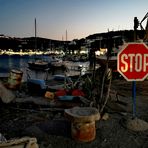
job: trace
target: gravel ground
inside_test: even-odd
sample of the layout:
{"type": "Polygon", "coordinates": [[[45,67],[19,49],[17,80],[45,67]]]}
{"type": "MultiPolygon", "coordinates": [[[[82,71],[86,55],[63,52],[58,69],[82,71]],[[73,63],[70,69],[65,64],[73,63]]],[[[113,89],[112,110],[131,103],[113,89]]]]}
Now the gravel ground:
{"type": "MultiPolygon", "coordinates": [[[[66,119],[64,115],[64,111],[41,111],[39,106],[31,104],[20,104],[16,103],[6,104],[0,103],[0,132],[6,139],[19,138],[25,136],[36,137],[40,148],[132,148],[130,147],[139,148],[148,148],[148,136],[147,132],[148,130],[135,132],[127,128],[125,122],[129,118],[133,118],[132,107],[132,82],[127,82],[124,80],[114,80],[112,83],[112,89],[119,94],[119,99],[127,104],[125,105],[120,104],[115,101],[115,95],[111,93],[111,100],[109,101],[105,110],[109,117],[105,120],[101,119],[103,120],[96,121],[96,136],[94,140],[90,142],[81,142],[74,140],[71,136],[71,123],[66,119]]],[[[148,81],[141,82],[137,82],[137,106],[136,104],[137,117],[147,122],[148,122],[148,93],[147,91],[148,81]]]]}

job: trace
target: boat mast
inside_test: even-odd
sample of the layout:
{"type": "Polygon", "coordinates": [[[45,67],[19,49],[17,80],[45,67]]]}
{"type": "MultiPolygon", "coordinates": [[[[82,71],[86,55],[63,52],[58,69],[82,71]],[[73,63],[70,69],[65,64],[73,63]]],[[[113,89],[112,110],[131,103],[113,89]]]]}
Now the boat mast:
{"type": "Polygon", "coordinates": [[[66,31],[66,43],[67,41],[67,29],[66,31]]]}
{"type": "Polygon", "coordinates": [[[35,20],[35,52],[37,48],[37,44],[36,31],[36,17],[35,20]]]}
{"type": "Polygon", "coordinates": [[[67,41],[67,28],[66,31],[66,53],[67,51],[67,46],[68,48],[67,41]]]}

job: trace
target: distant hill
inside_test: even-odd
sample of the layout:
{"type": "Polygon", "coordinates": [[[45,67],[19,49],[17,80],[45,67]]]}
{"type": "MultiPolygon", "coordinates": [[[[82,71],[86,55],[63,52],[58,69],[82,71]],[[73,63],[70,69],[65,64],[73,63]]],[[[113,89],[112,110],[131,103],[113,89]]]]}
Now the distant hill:
{"type": "MultiPolygon", "coordinates": [[[[134,41],[134,30],[121,30],[119,31],[112,31],[103,33],[99,33],[91,35],[90,34],[87,38],[86,36],[86,39],[95,39],[101,37],[108,39],[106,38],[110,37],[121,36],[122,37],[126,40],[124,41],[130,42],[134,41]]],[[[145,31],[143,30],[137,30],[137,36],[141,39],[143,39],[145,34],[145,31]]]]}
{"type": "MultiPolygon", "coordinates": [[[[1,34],[0,37],[0,49],[5,50],[12,49],[15,51],[19,51],[20,49],[25,50],[31,49],[35,49],[35,37],[19,38],[17,38],[5,36],[1,34]]],[[[90,39],[88,40],[93,40],[98,39],[98,41],[101,37],[102,41],[103,39],[101,47],[102,46],[105,47],[106,41],[104,41],[108,39],[109,38],[113,38],[120,37],[126,41],[127,42],[133,42],[134,40],[134,31],[132,30],[122,30],[118,31],[113,31],[102,33],[93,34],[79,40],[77,39],[73,40],[80,46],[77,47],[84,45],[85,40],[90,39]]],[[[45,51],[48,49],[53,50],[51,49],[60,48],[66,48],[66,47],[70,41],[62,41],[50,39],[38,37],[36,38],[37,44],[37,49],[39,49],[45,51]]],[[[143,30],[137,30],[137,34],[138,38],[143,39],[145,34],[145,31],[143,30]]],[[[98,47],[99,41],[97,42],[95,43],[94,47],[98,47]]],[[[117,41],[118,43],[116,44],[121,44],[121,41],[117,41]]],[[[93,45],[92,46],[93,48],[93,45]]]]}

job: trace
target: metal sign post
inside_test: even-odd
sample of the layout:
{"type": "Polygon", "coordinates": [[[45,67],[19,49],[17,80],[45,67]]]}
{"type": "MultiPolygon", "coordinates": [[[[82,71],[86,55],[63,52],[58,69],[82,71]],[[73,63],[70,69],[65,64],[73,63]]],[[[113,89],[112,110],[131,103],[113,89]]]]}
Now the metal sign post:
{"type": "Polygon", "coordinates": [[[133,81],[132,84],[132,97],[133,101],[132,99],[133,103],[133,117],[134,119],[137,115],[136,110],[136,81],[133,81]]]}

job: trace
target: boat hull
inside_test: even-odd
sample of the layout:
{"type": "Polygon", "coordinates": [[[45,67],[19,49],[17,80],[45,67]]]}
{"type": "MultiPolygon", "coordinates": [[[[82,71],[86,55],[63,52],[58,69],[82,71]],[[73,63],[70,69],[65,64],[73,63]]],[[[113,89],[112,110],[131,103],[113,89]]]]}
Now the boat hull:
{"type": "Polygon", "coordinates": [[[49,68],[49,66],[47,62],[28,62],[29,69],[36,70],[45,70],[49,68]]]}
{"type": "MultiPolygon", "coordinates": [[[[114,70],[117,70],[117,56],[112,56],[114,57],[110,57],[108,61],[108,67],[114,70]]],[[[96,58],[96,62],[99,64],[101,65],[99,66],[104,66],[105,67],[107,63],[107,57],[105,56],[101,56],[103,57],[99,56],[101,57],[96,58]]]]}

